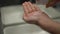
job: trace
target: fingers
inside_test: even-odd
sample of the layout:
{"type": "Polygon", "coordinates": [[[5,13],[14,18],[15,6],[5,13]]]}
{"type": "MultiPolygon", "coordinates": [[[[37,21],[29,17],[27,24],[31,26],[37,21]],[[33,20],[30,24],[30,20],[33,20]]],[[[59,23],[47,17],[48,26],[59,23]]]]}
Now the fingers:
{"type": "Polygon", "coordinates": [[[30,2],[26,2],[24,3],[23,4],[24,10],[26,14],[28,14],[35,11],[39,11],[42,12],[39,7],[38,7],[30,2]]]}
{"type": "Polygon", "coordinates": [[[29,2],[27,2],[26,5],[27,5],[28,13],[31,13],[32,11],[33,6],[32,9],[29,2]]]}
{"type": "Polygon", "coordinates": [[[39,11],[41,9],[34,4],[34,9],[35,7],[36,11],[39,11]]]}
{"type": "Polygon", "coordinates": [[[27,3],[31,6],[31,10],[30,11],[32,12],[36,10],[34,7],[34,5],[30,2],[27,3]]]}
{"type": "Polygon", "coordinates": [[[30,5],[28,2],[24,2],[26,3],[23,3],[23,7],[26,14],[30,13],[32,10],[31,6],[30,5]]]}
{"type": "Polygon", "coordinates": [[[25,2],[24,4],[23,2],[23,7],[26,14],[30,13],[36,10],[36,9],[32,3],[30,2],[25,2]]]}
{"type": "Polygon", "coordinates": [[[26,2],[22,4],[24,5],[23,6],[25,14],[27,14],[29,10],[28,10],[26,2]]]}
{"type": "Polygon", "coordinates": [[[34,6],[35,10],[40,12],[41,14],[43,11],[41,9],[34,4],[34,6]]]}
{"type": "Polygon", "coordinates": [[[29,2],[28,3],[30,6],[32,10],[32,12],[35,11],[39,11],[40,9],[40,8],[33,4],[29,2]]]}

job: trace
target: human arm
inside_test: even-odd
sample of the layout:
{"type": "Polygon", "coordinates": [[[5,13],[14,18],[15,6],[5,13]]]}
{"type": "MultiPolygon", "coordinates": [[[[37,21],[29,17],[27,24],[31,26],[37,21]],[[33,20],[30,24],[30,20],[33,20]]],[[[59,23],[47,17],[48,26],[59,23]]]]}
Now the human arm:
{"type": "Polygon", "coordinates": [[[37,5],[32,4],[29,2],[25,2],[24,4],[23,2],[24,13],[24,17],[23,17],[25,21],[30,22],[28,23],[36,24],[40,27],[41,27],[45,30],[53,34],[60,34],[60,24],[59,24],[54,21],[45,13],[40,9],[38,8],[40,7],[35,6],[37,5]]]}
{"type": "Polygon", "coordinates": [[[53,34],[60,34],[60,23],[56,22],[52,20],[46,20],[42,21],[38,20],[38,26],[42,27],[43,29],[53,34]]]}

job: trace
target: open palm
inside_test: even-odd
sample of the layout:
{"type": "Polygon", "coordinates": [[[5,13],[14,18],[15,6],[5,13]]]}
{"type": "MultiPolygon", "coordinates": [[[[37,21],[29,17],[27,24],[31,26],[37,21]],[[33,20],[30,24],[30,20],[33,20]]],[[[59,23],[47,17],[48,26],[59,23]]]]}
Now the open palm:
{"type": "Polygon", "coordinates": [[[43,21],[47,21],[49,19],[48,15],[44,13],[44,12],[39,9],[40,8],[35,5],[29,2],[25,2],[24,4],[23,2],[24,13],[24,17],[23,17],[25,21],[30,21],[28,22],[35,21],[39,21],[37,20],[43,21]]]}

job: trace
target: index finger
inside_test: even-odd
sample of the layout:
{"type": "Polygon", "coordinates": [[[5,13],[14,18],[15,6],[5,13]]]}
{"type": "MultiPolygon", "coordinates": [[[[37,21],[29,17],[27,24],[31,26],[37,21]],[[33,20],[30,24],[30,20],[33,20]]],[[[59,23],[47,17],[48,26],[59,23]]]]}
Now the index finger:
{"type": "Polygon", "coordinates": [[[23,3],[23,5],[24,13],[27,14],[28,13],[28,9],[25,3],[23,3]]]}

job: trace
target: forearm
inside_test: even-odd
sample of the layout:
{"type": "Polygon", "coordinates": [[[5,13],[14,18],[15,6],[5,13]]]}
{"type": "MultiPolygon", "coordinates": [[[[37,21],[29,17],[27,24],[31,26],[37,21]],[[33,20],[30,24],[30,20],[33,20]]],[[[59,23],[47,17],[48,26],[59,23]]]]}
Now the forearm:
{"type": "Polygon", "coordinates": [[[60,34],[60,24],[57,23],[51,20],[40,21],[39,19],[38,24],[40,26],[45,30],[46,30],[51,33],[58,34],[56,33],[60,34]]]}
{"type": "Polygon", "coordinates": [[[36,5],[33,5],[33,4],[29,2],[25,2],[24,4],[23,2],[24,12],[25,10],[24,14],[24,17],[23,17],[25,21],[30,22],[31,23],[32,21],[32,25],[33,24],[37,23],[34,21],[39,21],[37,22],[40,27],[41,25],[41,27],[49,32],[53,33],[57,34],[55,33],[59,34],[60,32],[60,24],[56,23],[57,22],[52,21],[48,15],[40,10],[36,5]]]}

